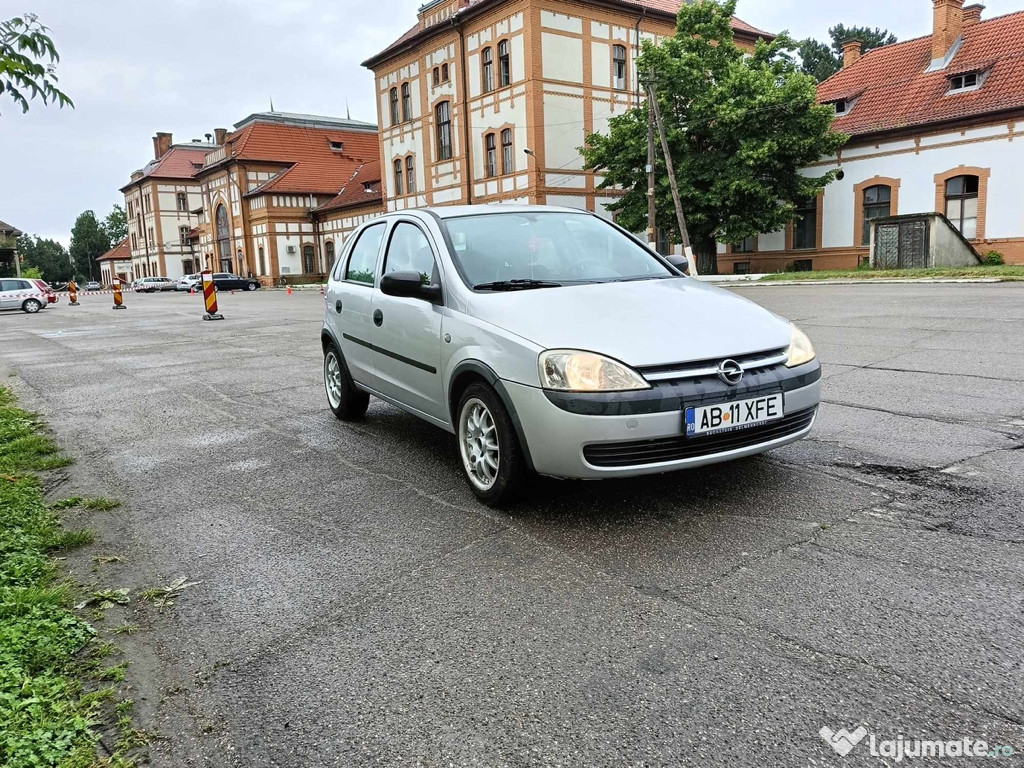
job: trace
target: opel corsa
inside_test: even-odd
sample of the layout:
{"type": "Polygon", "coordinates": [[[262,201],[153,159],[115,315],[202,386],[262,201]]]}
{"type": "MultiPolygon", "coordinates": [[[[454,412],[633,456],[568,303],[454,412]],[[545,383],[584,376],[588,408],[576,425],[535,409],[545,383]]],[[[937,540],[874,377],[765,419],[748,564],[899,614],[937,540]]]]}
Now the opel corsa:
{"type": "Polygon", "coordinates": [[[685,261],[669,262],[617,225],[589,212],[551,207],[499,205],[412,210],[388,214],[362,225],[349,239],[329,278],[322,335],[326,397],[339,420],[363,417],[371,394],[456,435],[464,473],[473,493],[492,506],[512,497],[529,471],[560,478],[614,478],[667,472],[758,454],[805,437],[812,428],[820,398],[820,367],[810,340],[792,323],[734,294],[685,276],[685,261]]]}

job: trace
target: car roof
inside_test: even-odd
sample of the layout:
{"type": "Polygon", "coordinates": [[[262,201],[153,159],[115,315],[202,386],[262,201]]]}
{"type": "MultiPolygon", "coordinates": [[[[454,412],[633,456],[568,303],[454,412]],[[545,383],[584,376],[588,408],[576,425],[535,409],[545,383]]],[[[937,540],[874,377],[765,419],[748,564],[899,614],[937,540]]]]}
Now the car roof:
{"type": "Polygon", "coordinates": [[[385,215],[389,217],[420,212],[433,215],[441,219],[445,219],[477,215],[537,213],[557,213],[586,214],[593,215],[593,212],[582,209],[558,206],[514,204],[506,203],[493,203],[491,204],[447,206],[439,207],[428,207],[390,212],[385,215]]]}

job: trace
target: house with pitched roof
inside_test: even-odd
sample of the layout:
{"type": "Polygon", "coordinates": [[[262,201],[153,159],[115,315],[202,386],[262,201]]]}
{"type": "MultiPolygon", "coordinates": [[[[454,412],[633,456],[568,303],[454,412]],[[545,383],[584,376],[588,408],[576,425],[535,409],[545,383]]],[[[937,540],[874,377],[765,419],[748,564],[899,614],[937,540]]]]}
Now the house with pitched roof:
{"type": "MultiPolygon", "coordinates": [[[[292,283],[321,281],[340,248],[345,228],[331,229],[326,237],[318,237],[319,218],[313,212],[334,202],[332,211],[344,210],[345,204],[337,200],[363,167],[379,162],[379,143],[376,125],[348,119],[277,112],[254,113],[235,125],[233,133],[217,135],[217,146],[206,153],[196,179],[200,186],[202,213],[195,238],[204,268],[256,277],[268,285],[283,278],[292,283]]],[[[334,217],[345,218],[339,211],[334,217]]]]}
{"type": "Polygon", "coordinates": [[[128,230],[128,239],[134,277],[165,276],[173,279],[195,271],[199,262],[189,243],[188,232],[198,224],[199,218],[196,210],[201,207],[201,191],[196,176],[213,145],[199,141],[175,145],[172,133],[159,132],[153,137],[154,159],[141,169],[132,173],[130,182],[120,189],[124,196],[128,230]]]}
{"type": "Polygon", "coordinates": [[[1024,11],[984,20],[982,5],[964,6],[964,0],[933,0],[932,34],[862,53],[859,40],[846,44],[843,69],[819,86],[819,100],[836,108],[836,128],[851,138],[836,156],[823,158],[809,173],[837,170],[841,176],[816,199],[802,202],[799,219],[785,230],[749,239],[746,243],[720,247],[719,266],[723,273],[767,272],[785,268],[808,269],[854,268],[869,258],[874,220],[914,214],[941,214],[981,255],[992,249],[1002,254],[1007,263],[1024,264],[1024,196],[1019,192],[1024,163],[1024,11]]]}
{"type": "MultiPolygon", "coordinates": [[[[638,105],[642,93],[634,67],[642,40],[656,41],[675,34],[677,13],[684,0],[430,0],[420,8],[416,22],[390,46],[363,63],[374,72],[381,136],[380,167],[388,210],[451,204],[513,202],[574,206],[609,215],[604,207],[618,199],[614,190],[597,190],[600,179],[584,169],[579,149],[589,133],[603,131],[610,119],[638,105]]],[[[758,39],[773,36],[734,18],[732,26],[737,44],[752,51],[758,39]]]]}
{"type": "Polygon", "coordinates": [[[325,272],[330,272],[345,240],[352,231],[366,221],[384,212],[383,193],[379,160],[374,159],[360,165],[335,197],[312,211],[312,217],[318,245],[323,256],[325,272]]]}
{"type": "Polygon", "coordinates": [[[100,266],[101,283],[105,286],[111,286],[114,278],[119,278],[124,284],[130,284],[135,278],[129,237],[114,245],[108,252],[95,259],[100,266]]]}

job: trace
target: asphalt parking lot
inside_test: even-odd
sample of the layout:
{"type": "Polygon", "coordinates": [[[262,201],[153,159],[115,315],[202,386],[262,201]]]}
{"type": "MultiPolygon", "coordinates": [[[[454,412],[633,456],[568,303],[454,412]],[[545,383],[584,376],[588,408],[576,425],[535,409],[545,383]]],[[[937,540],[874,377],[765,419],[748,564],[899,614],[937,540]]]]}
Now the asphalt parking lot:
{"type": "Polygon", "coordinates": [[[841,760],[818,733],[862,724],[879,739],[972,737],[1024,749],[1024,284],[746,287],[740,293],[798,322],[815,342],[824,366],[824,403],[812,438],[762,457],[668,476],[602,483],[537,481],[522,505],[500,513],[477,505],[460,474],[454,438],[375,400],[362,424],[340,424],[326,408],[321,379],[319,294],[272,292],[221,296],[224,322],[202,322],[202,297],[179,295],[126,296],[128,311],[112,312],[108,296],[83,296],[81,308],[62,303],[39,314],[0,313],[0,374],[28,406],[44,413],[62,445],[79,460],[66,483],[119,497],[126,505],[93,521],[99,539],[84,556],[117,550],[125,559],[91,576],[112,587],[194,580],[172,608],[148,615],[143,631],[125,638],[141,724],[167,738],[153,743],[154,766],[654,766],[875,765],[865,742],[841,760]]]}

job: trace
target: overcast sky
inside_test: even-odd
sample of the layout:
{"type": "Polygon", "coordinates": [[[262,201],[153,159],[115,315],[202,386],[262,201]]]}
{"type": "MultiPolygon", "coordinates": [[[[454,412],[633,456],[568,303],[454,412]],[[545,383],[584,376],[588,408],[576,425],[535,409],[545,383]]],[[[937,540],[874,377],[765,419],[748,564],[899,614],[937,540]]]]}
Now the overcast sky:
{"type": "MultiPolygon", "coordinates": [[[[394,40],[414,24],[418,0],[104,0],[0,0],[0,17],[6,18],[29,9],[49,27],[62,58],[58,70],[61,88],[72,97],[76,108],[59,110],[35,102],[24,116],[5,98],[0,100],[0,218],[27,232],[68,242],[70,229],[78,213],[91,208],[101,217],[123,199],[118,190],[152,155],[152,135],[159,130],[172,132],[176,141],[187,141],[267,109],[272,97],[276,110],[344,116],[348,105],[353,118],[376,122],[372,77],[359,63],[394,40]]],[[[902,40],[931,33],[931,0],[739,0],[738,16],[759,28],[826,40],[828,26],[838,23],[888,27],[902,40]]],[[[986,0],[985,18],[1024,9],[1024,0],[986,0]]]]}

